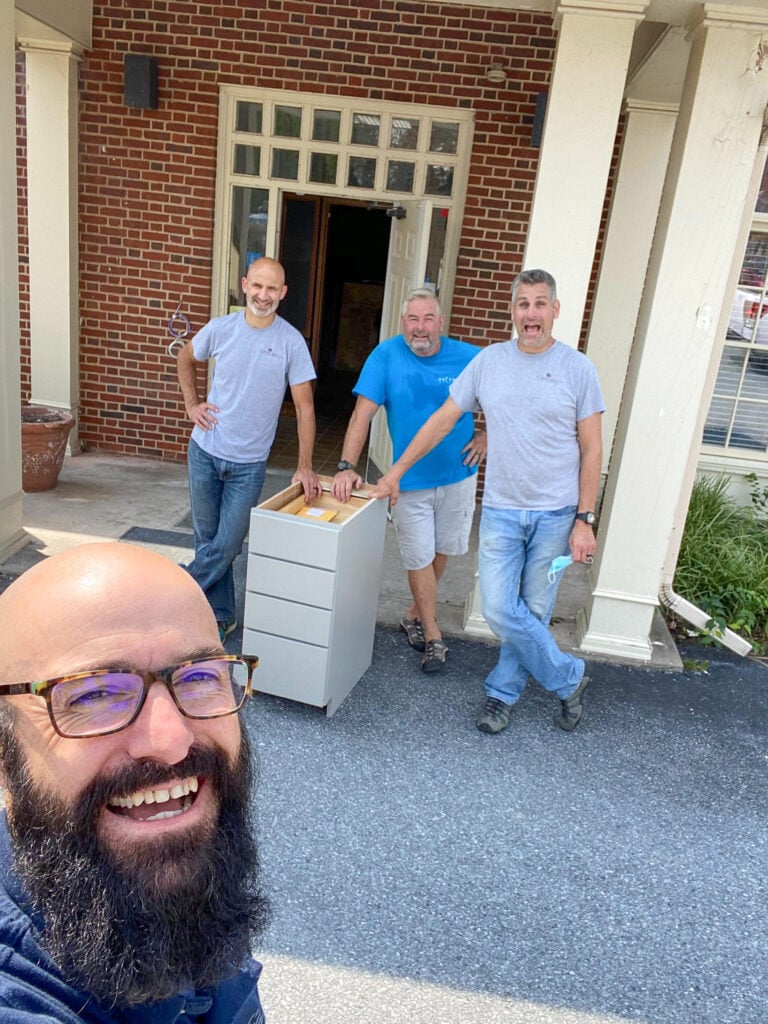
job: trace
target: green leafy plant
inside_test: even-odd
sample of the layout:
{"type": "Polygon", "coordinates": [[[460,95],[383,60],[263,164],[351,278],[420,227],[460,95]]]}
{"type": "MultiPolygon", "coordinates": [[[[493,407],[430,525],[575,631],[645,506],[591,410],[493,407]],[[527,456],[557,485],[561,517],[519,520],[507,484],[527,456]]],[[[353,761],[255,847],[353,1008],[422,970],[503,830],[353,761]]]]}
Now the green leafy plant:
{"type": "Polygon", "coordinates": [[[744,476],[750,486],[750,493],[752,505],[758,515],[762,517],[768,516],[768,486],[761,486],[756,473],[752,472],[744,476]]]}
{"type": "MultiPolygon", "coordinates": [[[[761,490],[756,477],[751,473],[752,506],[742,507],[728,494],[728,476],[700,476],[693,489],[673,585],[675,591],[712,616],[708,627],[730,628],[748,637],[760,647],[768,638],[768,521],[760,515],[768,509],[768,487],[761,490]]],[[[707,637],[701,637],[704,642],[712,641],[707,637]]]]}

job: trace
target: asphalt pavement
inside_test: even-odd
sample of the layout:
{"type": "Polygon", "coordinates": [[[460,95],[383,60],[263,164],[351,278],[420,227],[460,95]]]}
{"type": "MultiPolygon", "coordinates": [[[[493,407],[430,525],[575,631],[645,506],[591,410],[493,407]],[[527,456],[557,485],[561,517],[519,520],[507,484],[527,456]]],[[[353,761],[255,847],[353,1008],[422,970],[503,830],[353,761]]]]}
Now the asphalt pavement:
{"type": "Polygon", "coordinates": [[[372,667],[331,719],[313,708],[272,697],[258,697],[245,715],[262,771],[256,803],[267,879],[274,903],[274,920],[258,954],[264,963],[263,996],[270,1024],[383,1024],[387,1022],[517,1024],[763,1024],[768,1021],[766,908],[766,819],[768,672],[761,663],[693,644],[682,651],[689,669],[678,673],[591,663],[584,721],[572,735],[554,727],[555,699],[530,682],[504,734],[488,736],[474,728],[484,675],[496,661],[494,645],[453,638],[446,671],[426,678],[400,632],[378,628],[372,667]]]}

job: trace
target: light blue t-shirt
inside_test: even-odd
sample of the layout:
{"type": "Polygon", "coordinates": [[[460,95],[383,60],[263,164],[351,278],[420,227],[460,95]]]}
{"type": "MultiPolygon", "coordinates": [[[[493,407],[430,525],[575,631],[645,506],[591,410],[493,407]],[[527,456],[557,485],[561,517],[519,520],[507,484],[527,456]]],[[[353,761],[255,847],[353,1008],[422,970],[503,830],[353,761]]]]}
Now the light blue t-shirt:
{"type": "Polygon", "coordinates": [[[253,463],[267,460],[274,438],[287,387],[315,379],[316,375],[306,342],[298,331],[279,316],[267,328],[253,328],[246,322],[244,310],[211,320],[202,328],[193,341],[194,356],[197,360],[216,359],[208,401],[219,408],[216,426],[207,432],[196,426],[191,437],[210,456],[238,463],[253,463]]]}
{"type": "Polygon", "coordinates": [[[577,432],[578,422],[606,409],[595,368],[585,355],[558,341],[541,354],[527,354],[520,351],[515,340],[491,345],[484,349],[450,387],[451,396],[461,410],[483,411],[488,433],[488,446],[483,504],[491,508],[551,511],[577,504],[579,492],[580,451],[577,432]]]}
{"type": "MultiPolygon", "coordinates": [[[[353,392],[385,408],[396,460],[422,425],[446,401],[451,383],[481,350],[477,347],[442,335],[440,348],[435,355],[417,356],[411,350],[401,334],[383,342],[374,349],[367,358],[353,392]]],[[[463,465],[462,448],[471,441],[474,433],[474,416],[468,414],[461,417],[451,432],[429,453],[412,467],[402,478],[400,489],[405,491],[432,488],[458,482],[476,473],[476,468],[463,465]]]]}

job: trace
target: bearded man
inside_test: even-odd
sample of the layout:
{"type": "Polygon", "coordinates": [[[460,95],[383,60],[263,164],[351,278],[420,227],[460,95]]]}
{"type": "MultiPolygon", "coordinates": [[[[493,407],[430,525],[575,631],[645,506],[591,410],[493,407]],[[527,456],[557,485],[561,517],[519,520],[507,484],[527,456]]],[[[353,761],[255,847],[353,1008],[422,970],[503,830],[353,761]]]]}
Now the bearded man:
{"type": "Polygon", "coordinates": [[[248,741],[237,714],[249,696],[254,663],[223,653],[214,616],[201,590],[187,573],[162,556],[127,544],[105,543],[77,547],[28,569],[0,598],[0,759],[7,811],[0,821],[0,1020],[114,1024],[171,1024],[180,1020],[222,1024],[258,1024],[264,1020],[257,987],[261,967],[249,954],[270,919],[268,902],[260,886],[258,852],[248,809],[252,776],[248,741]]]}
{"type": "Polygon", "coordinates": [[[291,482],[301,484],[308,503],[323,490],[312,466],[315,426],[312,382],[317,376],[303,335],[276,313],[287,291],[283,266],[271,258],[260,258],[251,263],[241,283],[246,303],[245,309],[211,320],[178,354],[177,371],[187,414],[194,426],[188,448],[190,498],[196,553],[187,570],[204,590],[216,617],[222,642],[237,626],[232,562],[240,553],[249,528],[251,508],[258,503],[287,387],[296,409],[299,461],[291,482]],[[210,394],[202,399],[198,391],[197,367],[215,358],[215,367],[210,394]]]}
{"type": "MultiPolygon", "coordinates": [[[[475,507],[477,468],[487,451],[485,431],[475,431],[473,414],[464,415],[436,449],[403,478],[400,501],[392,516],[413,601],[399,624],[410,646],[421,652],[421,670],[430,673],[442,671],[448,652],[436,615],[438,585],[450,557],[466,553],[475,507]]],[[[358,397],[343,442],[342,454],[332,486],[333,495],[345,503],[363,481],[356,465],[368,435],[370,423],[381,405],[386,411],[394,458],[398,458],[421,426],[447,398],[450,385],[481,349],[442,334],[445,318],[436,294],[426,288],[412,291],[404,301],[401,316],[401,334],[382,342],[368,356],[353,391],[358,397]]]]}

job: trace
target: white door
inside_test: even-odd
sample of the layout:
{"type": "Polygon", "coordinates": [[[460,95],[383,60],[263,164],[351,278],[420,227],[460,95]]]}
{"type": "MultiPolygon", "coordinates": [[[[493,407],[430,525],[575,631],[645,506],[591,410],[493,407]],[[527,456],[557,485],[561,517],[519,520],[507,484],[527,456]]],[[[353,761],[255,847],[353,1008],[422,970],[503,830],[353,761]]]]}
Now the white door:
{"type": "MultiPolygon", "coordinates": [[[[432,200],[399,202],[399,207],[405,211],[405,217],[392,217],[380,336],[380,342],[399,333],[402,305],[408,293],[424,284],[431,224],[432,200]]],[[[385,409],[380,408],[373,420],[368,453],[368,466],[367,479],[372,480],[389,468],[392,462],[392,444],[387,426],[385,409]]]]}

